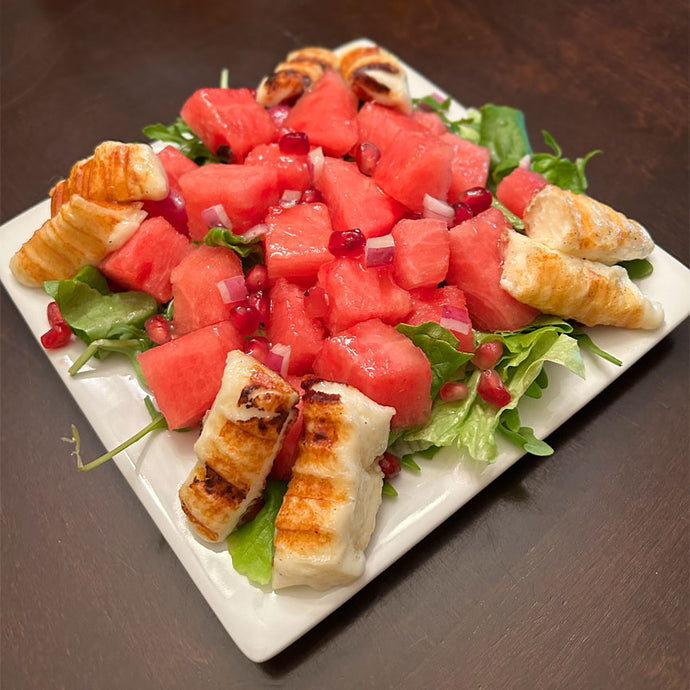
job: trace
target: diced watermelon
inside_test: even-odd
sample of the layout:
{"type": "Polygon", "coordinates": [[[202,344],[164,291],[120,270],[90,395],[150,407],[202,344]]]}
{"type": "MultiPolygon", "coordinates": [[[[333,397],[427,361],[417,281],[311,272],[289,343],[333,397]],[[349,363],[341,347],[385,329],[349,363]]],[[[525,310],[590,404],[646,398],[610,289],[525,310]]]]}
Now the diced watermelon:
{"type": "Polygon", "coordinates": [[[233,250],[223,247],[214,247],[200,244],[174,268],[171,275],[172,289],[174,301],[173,327],[176,335],[181,335],[205,326],[230,319],[232,304],[225,304],[217,285],[219,281],[242,274],[242,266],[239,258],[233,250]]]}
{"type": "MultiPolygon", "coordinates": [[[[441,287],[418,288],[410,290],[412,301],[412,309],[405,319],[406,323],[416,326],[429,321],[440,323],[444,306],[449,306],[462,309],[466,308],[466,301],[463,291],[455,285],[445,285],[441,287]]],[[[458,350],[465,352],[470,352],[474,350],[474,338],[470,322],[470,329],[467,333],[451,330],[459,341],[458,350]]]]}
{"type": "Polygon", "coordinates": [[[441,135],[441,139],[453,147],[454,154],[451,166],[451,172],[452,176],[447,198],[448,203],[455,203],[463,191],[476,187],[485,187],[487,182],[490,160],[490,153],[489,149],[464,139],[453,133],[447,132],[441,135]]]}
{"type": "Polygon", "coordinates": [[[227,355],[232,350],[241,348],[242,338],[231,322],[223,322],[200,329],[139,354],[138,359],[145,379],[159,408],[171,429],[182,429],[197,424],[211,406],[220,388],[227,355]]]}
{"type": "Polygon", "coordinates": [[[358,143],[369,142],[374,143],[381,152],[385,151],[395,140],[409,132],[416,132],[422,134],[428,133],[427,129],[411,117],[391,108],[376,103],[368,100],[357,113],[357,121],[359,133],[358,143]]]}
{"type": "Polygon", "coordinates": [[[440,116],[436,112],[419,110],[413,110],[411,114],[412,120],[419,124],[428,132],[434,135],[440,136],[448,132],[447,128],[440,116]]]}
{"type": "Polygon", "coordinates": [[[321,348],[325,335],[323,326],[318,320],[311,318],[305,313],[304,298],[304,290],[298,286],[287,282],[284,278],[279,278],[270,291],[271,308],[269,321],[266,331],[267,336],[272,344],[280,343],[291,347],[288,373],[299,375],[311,372],[314,358],[321,348]]]}
{"type": "Polygon", "coordinates": [[[518,167],[501,180],[496,189],[496,195],[499,202],[518,217],[523,218],[526,209],[533,196],[548,184],[546,179],[540,174],[531,170],[518,167]]]}
{"type": "Polygon", "coordinates": [[[397,324],[410,312],[411,300],[408,292],[394,283],[390,266],[365,268],[358,260],[344,257],[323,265],[318,273],[318,285],[324,289],[328,297],[329,311],[324,320],[331,335],[362,321],[377,318],[389,324],[397,324]]]}
{"type": "Polygon", "coordinates": [[[446,200],[451,181],[451,165],[454,155],[454,148],[440,138],[426,133],[408,132],[392,140],[381,152],[381,157],[373,175],[374,180],[389,195],[413,211],[419,212],[423,211],[423,202],[425,194],[441,200],[446,200]]]}
{"type": "Polygon", "coordinates": [[[448,229],[445,221],[431,218],[402,219],[394,227],[391,232],[395,242],[395,251],[393,263],[393,277],[398,285],[408,290],[419,287],[433,287],[445,280],[448,269],[450,247],[448,229]]]}
{"type": "Polygon", "coordinates": [[[277,130],[267,110],[257,102],[251,90],[247,89],[206,88],[195,91],[184,104],[181,110],[181,117],[212,152],[217,153],[219,146],[228,146],[231,150],[233,163],[241,163],[249,151],[257,145],[274,141],[277,136],[277,130]]]}
{"type": "Polygon", "coordinates": [[[387,234],[405,211],[404,207],[381,190],[373,179],[361,173],[355,163],[331,157],[325,157],[323,171],[318,180],[316,185],[329,209],[334,230],[339,231],[357,228],[368,238],[387,234]]]}
{"type": "Polygon", "coordinates": [[[304,191],[311,187],[311,178],[308,165],[308,159],[307,155],[288,154],[282,153],[277,143],[271,144],[261,144],[250,151],[245,160],[245,165],[264,165],[276,170],[278,178],[278,186],[281,191],[290,190],[304,191]]]}
{"type": "Polygon", "coordinates": [[[326,69],[322,77],[307,90],[297,101],[291,109],[284,123],[284,127],[288,130],[306,132],[312,146],[320,146],[326,155],[338,157],[343,156],[351,150],[357,141],[358,136],[357,119],[358,99],[345,83],[339,73],[331,69],[326,69]]]}
{"type": "Polygon", "coordinates": [[[167,174],[170,186],[179,190],[179,178],[184,174],[192,171],[199,167],[196,163],[189,158],[174,146],[168,145],[159,151],[157,155],[163,166],[167,174]]]}
{"type": "Polygon", "coordinates": [[[327,339],[314,364],[314,371],[316,375],[325,379],[352,385],[379,404],[392,406],[397,410],[390,424],[394,429],[425,423],[430,413],[431,405],[430,393],[432,376],[429,361],[422,351],[393,327],[376,318],[356,324],[343,332],[327,339]]]}
{"type": "Polygon", "coordinates": [[[100,263],[99,268],[109,279],[126,289],[146,292],[162,303],[168,302],[172,297],[171,272],[192,250],[189,240],[181,234],[167,221],[162,217],[153,217],[145,219],[134,234],[123,246],[111,253],[100,263]]]}
{"type": "Polygon", "coordinates": [[[515,330],[528,324],[539,314],[537,310],[516,300],[499,286],[502,269],[502,240],[504,232],[514,232],[503,213],[494,207],[489,209],[450,229],[450,261],[447,282],[458,286],[464,291],[473,326],[481,330],[515,330]]]}
{"type": "Polygon", "coordinates": [[[319,267],[334,258],[327,248],[332,229],[328,208],[322,203],[301,203],[289,208],[276,207],[271,209],[266,218],[268,230],[264,238],[266,261],[269,281],[272,285],[281,277],[304,288],[309,287],[315,283],[319,267]]]}
{"type": "Polygon", "coordinates": [[[281,194],[277,173],[273,168],[257,165],[207,164],[181,176],[179,182],[186,203],[189,222],[189,232],[192,240],[202,241],[209,229],[202,216],[203,210],[221,203],[232,224],[234,232],[241,233],[262,221],[269,207],[277,203],[281,194]]]}

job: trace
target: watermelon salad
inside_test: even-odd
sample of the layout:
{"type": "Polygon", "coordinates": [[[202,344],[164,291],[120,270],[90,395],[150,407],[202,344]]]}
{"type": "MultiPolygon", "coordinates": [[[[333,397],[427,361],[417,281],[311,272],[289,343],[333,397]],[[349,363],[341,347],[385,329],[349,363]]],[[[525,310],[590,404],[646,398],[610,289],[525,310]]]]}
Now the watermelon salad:
{"type": "MultiPolygon", "coordinates": [[[[501,256],[498,238],[505,227],[522,230],[521,217],[532,195],[548,182],[581,193],[587,188],[584,167],[591,154],[570,162],[547,132],[543,133],[550,153],[533,152],[520,110],[488,104],[452,120],[449,100],[433,94],[415,101],[410,114],[371,101],[361,102],[335,70],[330,70],[293,103],[267,108],[258,103],[252,88],[201,88],[188,98],[174,124],[145,127],[170,182],[167,199],[144,202],[148,215],[130,239],[96,266],[88,266],[70,280],[49,281],[44,288],[52,298],[44,347],[60,347],[75,335],[88,345],[69,371],[74,374],[91,358],[117,353],[128,357],[149,397],[152,423],[132,439],[81,469],[93,468],[153,429],[184,430],[198,427],[218,392],[227,354],[239,348],[279,372],[299,390],[301,377],[308,376],[350,384],[378,403],[394,407],[389,450],[381,460],[385,493],[396,494],[394,477],[404,467],[419,472],[415,459],[449,446],[489,463],[496,457],[498,433],[532,454],[547,455],[553,450],[520,423],[517,407],[522,396],[540,397],[549,380],[543,364],[550,361],[584,377],[583,347],[614,362],[577,325],[520,303],[500,287],[501,256]]],[[[297,418],[270,473],[273,480],[288,481],[301,433],[297,418]]]]}

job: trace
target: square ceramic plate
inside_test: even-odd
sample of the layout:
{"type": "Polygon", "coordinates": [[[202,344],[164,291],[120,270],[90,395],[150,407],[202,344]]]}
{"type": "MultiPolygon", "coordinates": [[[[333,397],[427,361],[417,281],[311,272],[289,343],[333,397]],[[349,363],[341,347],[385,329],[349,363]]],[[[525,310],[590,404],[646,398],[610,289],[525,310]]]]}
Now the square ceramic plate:
{"type": "MultiPolygon", "coordinates": [[[[235,572],[225,548],[210,549],[192,537],[180,508],[176,493],[194,462],[194,433],[157,432],[113,460],[116,464],[238,647],[253,661],[262,662],[279,653],[345,602],[520,458],[521,450],[499,443],[500,455],[494,464],[473,462],[449,450],[439,453],[433,462],[423,462],[421,472],[404,471],[394,482],[400,496],[384,499],[368,550],[365,574],[353,584],[322,593],[296,587],[278,593],[255,587],[235,572]]],[[[522,422],[533,427],[538,438],[544,438],[588,402],[671,331],[689,314],[690,270],[658,247],[650,258],[656,270],[640,284],[645,293],[663,304],[667,316],[664,326],[652,332],[598,328],[592,330],[596,343],[622,360],[622,368],[585,354],[587,374],[584,382],[563,369],[549,369],[550,384],[541,400],[525,399],[520,407],[522,422]]],[[[124,361],[116,357],[95,363],[73,378],[66,372],[82,350],[81,343],[74,343],[62,350],[44,351],[107,449],[113,448],[151,421],[143,404],[144,394],[124,361]]],[[[40,289],[29,289],[16,282],[7,266],[12,255],[50,215],[47,199],[3,225],[0,249],[0,278],[37,339],[47,329],[45,309],[49,299],[40,289]]],[[[442,91],[408,66],[409,87],[414,97],[442,91]]],[[[70,451],[65,449],[65,472],[72,471],[70,451]]],[[[452,116],[461,116],[463,107],[454,102],[452,116]]],[[[372,44],[362,39],[340,49],[356,44],[372,44]]],[[[75,469],[73,481],[81,481],[75,469]]]]}

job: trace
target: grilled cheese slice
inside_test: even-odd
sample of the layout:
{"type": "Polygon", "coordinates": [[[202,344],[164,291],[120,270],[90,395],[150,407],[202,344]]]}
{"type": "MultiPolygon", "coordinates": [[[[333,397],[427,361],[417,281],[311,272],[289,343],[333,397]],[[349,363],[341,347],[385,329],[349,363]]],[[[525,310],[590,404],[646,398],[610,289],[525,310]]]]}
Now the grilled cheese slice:
{"type": "Polygon", "coordinates": [[[576,320],[587,326],[608,325],[626,328],[655,329],[663,323],[664,313],[660,304],[645,297],[623,268],[570,256],[511,230],[506,230],[503,245],[504,261],[500,282],[501,287],[516,299],[545,313],[576,320]]]}
{"type": "Polygon", "coordinates": [[[280,376],[241,351],[236,350],[229,353],[219,392],[203,423],[203,428],[194,448],[198,461],[179,490],[181,505],[195,533],[205,541],[220,542],[230,534],[250,507],[262,496],[266,478],[286,434],[296,417],[296,405],[299,399],[298,393],[280,376]]]}
{"type": "Polygon", "coordinates": [[[646,258],[654,248],[654,242],[645,228],[635,221],[584,194],[576,194],[553,185],[547,185],[534,195],[524,213],[525,234],[532,239],[568,255],[612,265],[620,261],[646,258]]]}
{"type": "Polygon", "coordinates": [[[273,589],[305,584],[319,591],[350,582],[363,574],[365,560],[364,552],[374,529],[377,511],[380,505],[383,475],[377,460],[387,448],[391,418],[396,410],[375,403],[355,388],[344,384],[314,380],[304,383],[303,410],[304,429],[290,483],[275,523],[273,578],[273,589]]]}

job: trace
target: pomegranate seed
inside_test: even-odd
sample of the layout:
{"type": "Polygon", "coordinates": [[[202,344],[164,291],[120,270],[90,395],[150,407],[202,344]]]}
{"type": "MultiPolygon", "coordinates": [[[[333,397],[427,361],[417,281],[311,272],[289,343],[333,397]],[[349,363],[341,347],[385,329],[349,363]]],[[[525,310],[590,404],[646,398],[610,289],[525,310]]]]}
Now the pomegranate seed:
{"type": "Polygon", "coordinates": [[[263,291],[258,291],[254,292],[251,292],[248,297],[248,303],[258,314],[260,323],[265,326],[267,325],[270,317],[270,300],[267,294],[263,291]]]}
{"type": "Polygon", "coordinates": [[[365,141],[358,146],[355,152],[355,159],[360,172],[368,176],[372,175],[377,166],[381,156],[380,150],[378,148],[374,143],[365,141]]]}
{"type": "Polygon", "coordinates": [[[248,290],[254,292],[264,290],[268,287],[268,275],[266,266],[262,264],[258,264],[250,268],[245,277],[245,284],[248,290]]]}
{"type": "Polygon", "coordinates": [[[156,345],[161,345],[171,340],[171,324],[162,314],[158,314],[147,319],[144,326],[147,335],[152,342],[156,345]]]}
{"type": "Polygon", "coordinates": [[[262,363],[265,363],[266,358],[270,349],[270,344],[267,338],[260,336],[254,336],[246,339],[243,346],[243,351],[247,354],[253,357],[262,363]]]}
{"type": "Polygon", "coordinates": [[[47,309],[47,318],[50,325],[52,327],[60,325],[67,325],[66,320],[62,316],[58,305],[56,301],[53,301],[48,304],[47,309]]]}
{"type": "Polygon", "coordinates": [[[386,451],[379,459],[379,465],[384,474],[384,479],[388,480],[399,474],[401,470],[401,462],[398,457],[386,451]]]}
{"type": "Polygon", "coordinates": [[[465,203],[471,208],[474,216],[486,210],[491,206],[493,198],[490,190],[484,187],[473,187],[461,193],[458,201],[465,203]]]}
{"type": "Polygon", "coordinates": [[[503,345],[498,340],[494,340],[483,343],[475,349],[475,353],[471,361],[477,367],[482,370],[493,369],[500,359],[503,353],[503,345]]]}
{"type": "Polygon", "coordinates": [[[339,257],[350,256],[355,256],[361,253],[365,247],[366,239],[364,235],[358,228],[349,230],[332,232],[329,238],[328,248],[332,255],[339,257]]]}
{"type": "Polygon", "coordinates": [[[244,303],[236,305],[231,309],[230,316],[233,323],[241,335],[249,335],[255,331],[259,327],[261,318],[259,312],[248,303],[244,303]]]}
{"type": "Polygon", "coordinates": [[[305,155],[309,153],[310,147],[309,140],[307,134],[303,132],[289,132],[280,137],[278,142],[280,151],[281,153],[289,155],[305,155]]]}
{"type": "Polygon", "coordinates": [[[474,216],[472,209],[468,203],[464,202],[457,202],[452,205],[455,212],[454,223],[456,225],[468,220],[474,216]]]}
{"type": "Polygon", "coordinates": [[[143,208],[151,217],[156,216],[161,216],[165,219],[180,233],[187,236],[189,235],[188,224],[188,218],[185,201],[180,192],[176,189],[170,188],[168,196],[159,201],[149,200],[145,201],[143,208]]]}
{"type": "Polygon", "coordinates": [[[508,404],[511,400],[511,396],[505,385],[496,370],[489,369],[482,372],[479,379],[477,391],[482,398],[487,402],[498,407],[502,407],[508,404]]]}
{"type": "Polygon", "coordinates": [[[446,402],[452,402],[465,399],[468,396],[469,392],[467,385],[461,382],[447,382],[440,388],[439,395],[440,399],[446,402]]]}
{"type": "Polygon", "coordinates": [[[304,309],[306,315],[313,319],[320,318],[324,318],[328,312],[328,297],[326,291],[321,286],[313,286],[304,293],[304,309]]]}
{"type": "Polygon", "coordinates": [[[47,349],[58,349],[67,345],[71,338],[72,332],[66,322],[62,324],[59,323],[53,326],[45,333],[40,338],[42,345],[47,349]]]}
{"type": "Polygon", "coordinates": [[[318,190],[314,189],[309,189],[304,191],[301,200],[302,203],[316,203],[322,201],[322,195],[318,190]]]}

